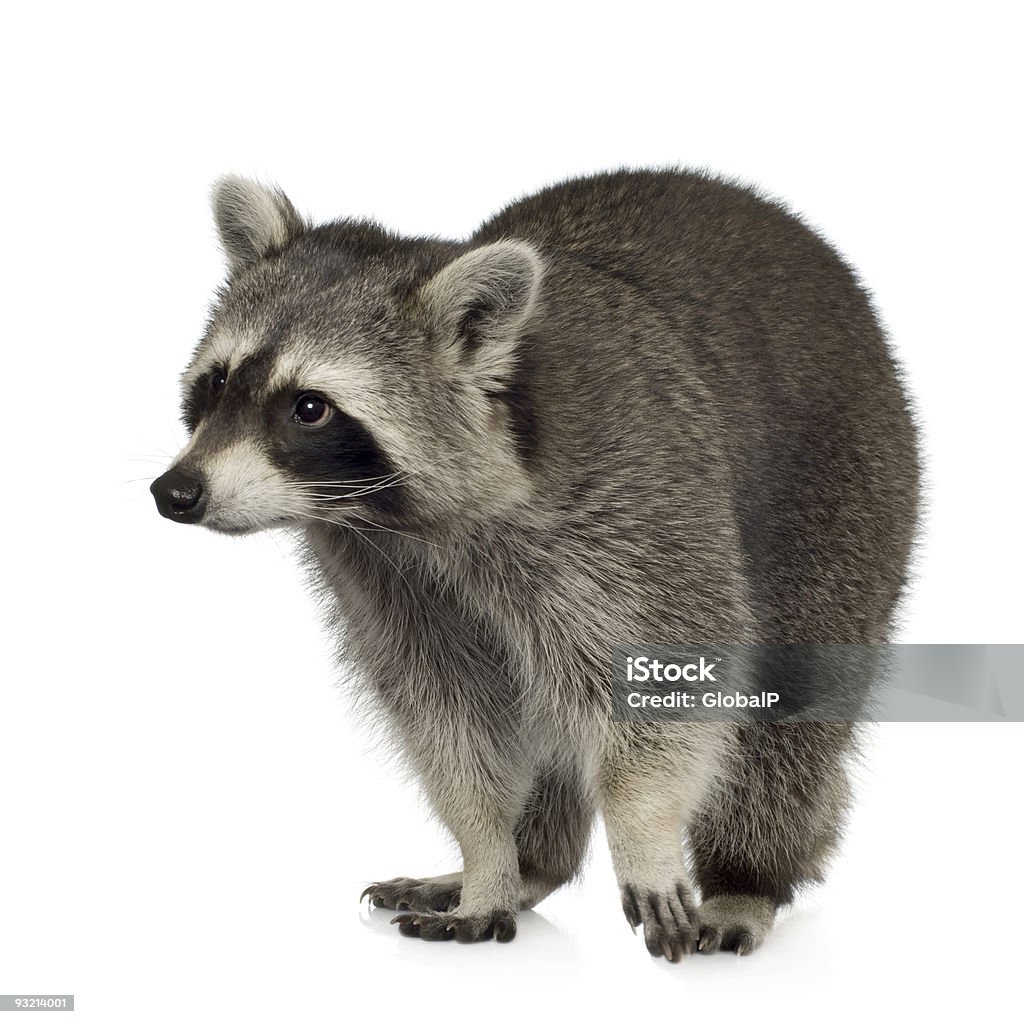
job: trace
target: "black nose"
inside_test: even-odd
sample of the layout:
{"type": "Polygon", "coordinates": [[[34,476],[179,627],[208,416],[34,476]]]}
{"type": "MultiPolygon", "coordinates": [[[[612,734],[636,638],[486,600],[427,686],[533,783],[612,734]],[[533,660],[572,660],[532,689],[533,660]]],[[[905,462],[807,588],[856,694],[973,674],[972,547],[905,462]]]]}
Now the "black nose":
{"type": "Polygon", "coordinates": [[[162,516],[177,522],[188,523],[196,523],[202,518],[206,505],[206,495],[201,477],[178,468],[172,468],[153,482],[150,489],[155,499],[158,510],[162,516]]]}

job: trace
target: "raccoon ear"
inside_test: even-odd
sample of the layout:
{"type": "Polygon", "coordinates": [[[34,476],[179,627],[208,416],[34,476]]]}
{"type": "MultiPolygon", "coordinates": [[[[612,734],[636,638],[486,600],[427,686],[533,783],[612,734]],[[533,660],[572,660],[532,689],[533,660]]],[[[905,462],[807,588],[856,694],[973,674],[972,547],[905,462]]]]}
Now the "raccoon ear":
{"type": "Polygon", "coordinates": [[[282,248],[305,229],[306,225],[289,200],[280,189],[267,187],[240,176],[229,175],[221,178],[214,184],[211,197],[214,216],[219,235],[233,273],[255,262],[272,251],[282,248]]]}
{"type": "Polygon", "coordinates": [[[441,338],[447,354],[462,365],[469,365],[485,384],[498,383],[511,373],[518,338],[536,305],[544,270],[542,259],[532,245],[511,238],[473,249],[446,266],[421,287],[419,295],[431,326],[441,338]]]}

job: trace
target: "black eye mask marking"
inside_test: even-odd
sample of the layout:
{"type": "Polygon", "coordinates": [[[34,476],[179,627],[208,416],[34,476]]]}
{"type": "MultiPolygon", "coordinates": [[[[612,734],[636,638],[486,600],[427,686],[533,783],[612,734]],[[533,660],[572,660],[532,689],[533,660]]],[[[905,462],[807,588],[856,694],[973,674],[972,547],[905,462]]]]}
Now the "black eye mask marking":
{"type": "Polygon", "coordinates": [[[298,388],[289,388],[281,391],[267,403],[267,429],[272,441],[269,453],[271,460],[291,478],[303,482],[324,483],[315,500],[326,506],[369,506],[390,518],[400,517],[403,505],[400,486],[386,486],[397,471],[367,427],[358,420],[334,406],[332,414],[322,425],[311,428],[294,420],[297,397],[310,394],[298,388]],[[348,501],[343,496],[367,491],[348,501]],[[353,486],[336,486],[347,483],[353,486]]]}
{"type": "Polygon", "coordinates": [[[224,419],[242,417],[252,408],[253,397],[272,371],[276,358],[275,354],[267,348],[246,357],[235,367],[217,365],[211,368],[194,382],[185,398],[183,406],[183,418],[190,431],[194,431],[200,420],[217,408],[224,419]],[[218,374],[223,374],[223,381],[218,384],[218,374]]]}
{"type": "Polygon", "coordinates": [[[213,398],[211,394],[209,374],[204,374],[193,383],[184,398],[182,412],[182,418],[190,433],[194,432],[199,422],[209,410],[212,404],[213,398]]]}
{"type": "Polygon", "coordinates": [[[266,349],[244,358],[237,367],[228,368],[223,385],[215,395],[211,375],[218,367],[200,377],[190,389],[183,406],[184,419],[192,432],[203,417],[213,417],[206,430],[212,444],[227,444],[232,436],[252,437],[260,442],[271,461],[293,480],[304,483],[321,483],[314,500],[327,506],[367,508],[392,522],[401,519],[404,505],[401,486],[387,486],[397,471],[366,426],[335,406],[324,422],[312,427],[295,421],[296,403],[300,398],[316,393],[296,384],[283,387],[266,399],[261,392],[276,363],[276,353],[266,349]],[[343,496],[358,493],[359,497],[348,500],[343,496]]]}

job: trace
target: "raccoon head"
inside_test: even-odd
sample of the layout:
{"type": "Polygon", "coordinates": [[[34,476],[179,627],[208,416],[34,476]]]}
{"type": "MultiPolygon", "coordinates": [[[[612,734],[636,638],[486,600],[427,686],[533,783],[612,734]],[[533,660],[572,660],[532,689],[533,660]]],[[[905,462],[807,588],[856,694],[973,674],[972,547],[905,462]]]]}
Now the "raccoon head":
{"type": "Polygon", "coordinates": [[[514,403],[504,400],[517,368],[521,339],[539,310],[543,262],[531,244],[511,239],[475,247],[431,239],[403,239],[368,221],[340,221],[316,227],[303,220],[283,192],[232,176],[214,185],[213,210],[230,273],[213,307],[208,326],[182,379],[183,417],[191,437],[168,471],[151,486],[160,513],[170,519],[237,533],[324,520],[341,525],[414,528],[503,514],[529,498],[530,478],[520,450],[514,403]]]}

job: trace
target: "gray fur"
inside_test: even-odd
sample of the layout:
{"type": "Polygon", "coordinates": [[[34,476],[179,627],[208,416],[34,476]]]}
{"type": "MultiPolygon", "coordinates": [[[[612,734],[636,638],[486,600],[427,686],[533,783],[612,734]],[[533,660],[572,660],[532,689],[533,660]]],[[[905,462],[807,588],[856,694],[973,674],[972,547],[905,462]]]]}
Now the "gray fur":
{"type": "Polygon", "coordinates": [[[302,231],[305,225],[284,193],[277,189],[264,188],[256,183],[237,176],[227,176],[217,181],[212,193],[212,203],[215,219],[224,249],[233,271],[238,271],[288,244],[291,239],[302,231]]]}
{"type": "Polygon", "coordinates": [[[747,188],[691,172],[622,171],[569,181],[511,204],[464,242],[400,237],[364,221],[305,226],[283,194],[232,179],[215,190],[215,210],[233,271],[184,381],[192,442],[175,463],[177,496],[185,479],[203,483],[206,526],[239,531],[284,524],[301,528],[309,570],[329,601],[328,619],[374,719],[381,720],[463,852],[463,873],[436,879],[396,879],[367,890],[374,904],[398,910],[402,933],[429,939],[512,938],[517,914],[578,874],[595,812],[603,814],[627,920],[643,927],[649,952],[674,960],[696,949],[753,950],[800,886],[821,878],[848,806],[845,760],[854,747],[854,729],[844,725],[619,724],[610,717],[609,669],[612,644],[631,641],[881,642],[887,638],[904,579],[917,516],[918,474],[914,428],[900,379],[867,296],[837,254],[793,215],[747,188]],[[329,435],[278,421],[291,397],[313,391],[335,407],[329,435]],[[217,366],[227,371],[220,398],[203,391],[217,366]],[[374,470],[346,468],[349,449],[374,470]]]}

